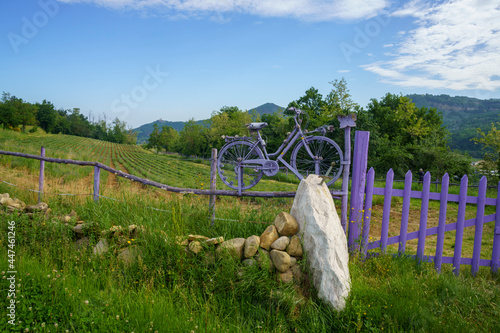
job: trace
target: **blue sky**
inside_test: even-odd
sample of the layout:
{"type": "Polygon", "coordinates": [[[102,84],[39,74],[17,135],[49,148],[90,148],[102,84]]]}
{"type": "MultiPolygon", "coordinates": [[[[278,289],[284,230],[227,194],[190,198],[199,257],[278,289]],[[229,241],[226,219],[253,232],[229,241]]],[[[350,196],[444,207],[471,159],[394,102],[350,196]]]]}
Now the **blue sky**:
{"type": "Polygon", "coordinates": [[[477,0],[419,1],[358,0],[345,1],[301,0],[1,0],[0,8],[0,90],[32,102],[50,101],[58,108],[80,108],[83,114],[101,117],[105,114],[109,122],[117,116],[133,128],[160,118],[173,121],[209,118],[212,112],[224,106],[236,106],[245,110],[269,102],[284,106],[303,95],[312,85],[325,95],[331,90],[329,82],[344,77],[355,102],[365,107],[371,98],[379,99],[389,92],[397,94],[421,93],[459,95],[484,99],[500,97],[500,5],[498,1],[477,0]]]}

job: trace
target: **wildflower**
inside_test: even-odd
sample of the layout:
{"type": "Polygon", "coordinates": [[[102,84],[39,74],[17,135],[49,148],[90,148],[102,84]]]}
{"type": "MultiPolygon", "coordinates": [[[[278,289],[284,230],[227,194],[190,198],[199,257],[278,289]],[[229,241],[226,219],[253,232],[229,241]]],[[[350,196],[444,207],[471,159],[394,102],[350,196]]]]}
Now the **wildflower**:
{"type": "Polygon", "coordinates": [[[45,327],[45,323],[44,322],[40,325],[43,327],[45,327]]]}
{"type": "Polygon", "coordinates": [[[87,301],[86,299],[84,303],[88,305],[89,303],[88,299],[87,301]]]}
{"type": "Polygon", "coordinates": [[[119,320],[119,315],[118,316],[117,314],[116,319],[119,320]]]}
{"type": "Polygon", "coordinates": [[[32,311],[32,307],[29,307],[29,311],[32,311]]]}
{"type": "Polygon", "coordinates": [[[56,322],[54,325],[57,329],[58,325],[56,322]]]}
{"type": "Polygon", "coordinates": [[[132,243],[130,242],[132,241],[127,241],[128,244],[132,243]]]}

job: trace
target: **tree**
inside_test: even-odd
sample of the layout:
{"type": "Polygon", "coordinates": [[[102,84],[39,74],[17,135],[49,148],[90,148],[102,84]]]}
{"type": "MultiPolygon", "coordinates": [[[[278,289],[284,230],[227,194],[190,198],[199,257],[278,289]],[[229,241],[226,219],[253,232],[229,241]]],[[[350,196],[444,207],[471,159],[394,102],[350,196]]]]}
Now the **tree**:
{"type": "Polygon", "coordinates": [[[332,89],[325,99],[323,107],[322,118],[325,123],[336,116],[341,115],[348,115],[356,111],[359,107],[358,103],[353,102],[351,96],[347,87],[347,83],[344,77],[340,80],[336,79],[329,83],[332,85],[332,89]]]}
{"type": "Polygon", "coordinates": [[[447,172],[451,175],[461,176],[469,171],[469,163],[470,157],[458,155],[447,147],[447,131],[443,124],[442,115],[434,108],[428,109],[424,107],[419,108],[407,97],[390,94],[386,94],[381,101],[372,99],[366,111],[360,110],[358,114],[357,129],[370,131],[369,165],[374,167],[376,171],[386,173],[391,167],[398,177],[403,177],[408,170],[417,170],[421,168],[430,172],[434,176],[440,176],[447,172]]]}
{"type": "Polygon", "coordinates": [[[156,122],[153,126],[153,130],[149,137],[148,142],[146,147],[149,148],[156,148],[158,153],[160,142],[160,137],[159,132],[158,125],[156,122]]]}
{"type": "Polygon", "coordinates": [[[289,120],[284,116],[283,110],[278,111],[273,114],[262,114],[262,122],[267,122],[268,126],[264,128],[261,132],[263,137],[267,138],[267,148],[268,152],[272,152],[276,151],[283,142],[286,137],[286,133],[290,130],[289,120]]]}
{"type": "Polygon", "coordinates": [[[210,143],[209,138],[210,136],[209,129],[203,126],[196,123],[194,119],[190,119],[179,134],[178,152],[184,155],[191,155],[203,157],[210,157],[210,143]]]}
{"type": "Polygon", "coordinates": [[[231,136],[239,135],[242,136],[248,134],[248,130],[246,129],[245,124],[252,122],[252,117],[247,111],[243,111],[235,106],[230,107],[224,106],[218,111],[214,111],[209,121],[210,129],[210,142],[212,146],[221,147],[225,142],[221,137],[222,135],[231,136]]]}
{"type": "Polygon", "coordinates": [[[72,108],[71,113],[67,116],[69,123],[69,128],[70,132],[66,134],[85,137],[90,137],[92,132],[90,123],[86,117],[80,113],[80,108],[72,108]]]}
{"type": "Polygon", "coordinates": [[[2,100],[0,104],[0,122],[5,126],[14,128],[21,125],[24,132],[25,127],[29,125],[36,125],[36,120],[37,106],[30,103],[25,102],[21,99],[4,92],[2,96],[2,100]]]}
{"type": "Polygon", "coordinates": [[[113,121],[112,125],[114,125],[112,127],[108,129],[108,134],[107,136],[109,141],[117,143],[125,143],[127,138],[126,135],[127,132],[126,127],[126,123],[118,118],[116,117],[113,121]]]}
{"type": "Polygon", "coordinates": [[[481,136],[473,139],[476,144],[480,143],[484,145],[482,149],[491,149],[493,152],[487,152],[484,156],[484,160],[481,164],[482,169],[488,172],[489,175],[494,174],[497,181],[499,180],[500,164],[500,122],[496,122],[491,124],[491,129],[486,133],[480,129],[477,129],[477,133],[481,136]]]}
{"type": "Polygon", "coordinates": [[[3,126],[5,130],[5,127],[11,127],[13,128],[18,126],[19,124],[19,120],[16,115],[15,109],[11,103],[10,104],[11,96],[11,95],[5,92],[4,91],[2,95],[2,99],[0,102],[0,122],[3,126]]]}
{"type": "Polygon", "coordinates": [[[179,133],[173,128],[169,126],[163,126],[160,133],[159,134],[159,149],[163,148],[167,152],[174,152],[176,148],[179,135],[179,133]]]}
{"type": "MultiPolygon", "coordinates": [[[[307,114],[306,119],[307,117],[308,123],[303,125],[308,128],[314,129],[324,124],[322,117],[322,113],[325,106],[325,102],[322,95],[314,87],[310,87],[305,93],[305,95],[296,100],[289,103],[287,109],[291,107],[298,108],[302,110],[307,114]]],[[[292,128],[295,125],[292,118],[290,118],[289,123],[292,128]]],[[[295,114],[292,114],[286,112],[284,113],[291,116],[295,114]]]]}
{"type": "Polygon", "coordinates": [[[48,133],[52,133],[56,125],[56,111],[54,105],[50,102],[43,100],[42,104],[38,103],[36,105],[38,109],[36,116],[39,126],[48,133]]]}
{"type": "Polygon", "coordinates": [[[70,123],[68,117],[68,110],[60,109],[58,109],[56,114],[56,118],[55,125],[53,132],[53,133],[70,134],[71,132],[70,127],[70,123]]]}

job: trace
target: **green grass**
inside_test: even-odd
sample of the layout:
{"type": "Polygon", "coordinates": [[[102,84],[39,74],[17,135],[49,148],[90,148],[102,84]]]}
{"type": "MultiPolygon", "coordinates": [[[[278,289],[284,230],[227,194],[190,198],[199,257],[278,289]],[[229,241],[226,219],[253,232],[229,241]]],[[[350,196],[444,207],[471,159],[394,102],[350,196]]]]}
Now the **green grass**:
{"type": "MultiPolygon", "coordinates": [[[[430,263],[420,264],[409,258],[384,255],[364,261],[354,256],[350,261],[352,288],[345,310],[337,313],[316,298],[313,286],[306,280],[299,286],[281,285],[267,271],[245,266],[223,257],[212,262],[190,255],[171,241],[176,235],[200,234],[210,237],[222,236],[226,239],[261,234],[280,211],[290,211],[292,199],[276,199],[217,197],[215,224],[209,221],[208,198],[189,194],[172,195],[160,190],[139,185],[102,172],[101,193],[119,201],[103,198],[97,204],[88,196],[64,196],[45,194],[44,199],[53,210],[48,220],[43,217],[0,213],[0,258],[7,258],[7,221],[16,221],[16,264],[18,284],[17,324],[12,331],[65,332],[292,332],[330,332],[334,331],[391,332],[492,332],[500,330],[498,322],[500,293],[498,276],[491,274],[488,268],[482,266],[476,278],[470,275],[470,266],[462,266],[460,277],[451,274],[451,265],[443,265],[443,274],[437,274],[430,263]],[[141,249],[141,262],[128,267],[117,259],[117,252],[124,246],[112,241],[110,253],[95,257],[91,251],[77,252],[74,245],[73,221],[67,226],[59,222],[59,217],[73,210],[90,226],[85,231],[93,246],[98,242],[102,231],[116,224],[125,227],[133,224],[146,226],[147,231],[132,242],[141,249]]],[[[120,145],[78,137],[19,133],[0,131],[1,149],[39,154],[41,144],[47,148],[46,156],[98,161],[136,175],[182,187],[207,188],[209,167],[205,161],[187,161],[176,156],[154,154],[135,146],[120,145]]],[[[47,193],[62,191],[91,194],[93,169],[46,163],[47,193]]],[[[2,179],[30,189],[37,189],[39,162],[2,156],[0,160],[2,179]]],[[[0,193],[8,192],[30,204],[36,203],[37,193],[0,183],[0,193]]],[[[282,183],[267,179],[260,182],[255,190],[295,190],[292,178],[282,183]]],[[[483,259],[491,254],[492,222],[484,230],[483,259]]],[[[372,232],[381,216],[382,200],[375,196],[372,218],[372,232]]],[[[431,202],[429,214],[434,220],[439,209],[439,202],[431,202]]],[[[400,229],[395,217],[391,216],[390,237],[400,229]]],[[[398,211],[403,201],[394,197],[392,207],[398,211]]],[[[433,241],[430,237],[425,255],[433,254],[433,241]]],[[[0,322],[0,332],[11,328],[3,318],[0,322]]],[[[464,252],[473,241],[466,232],[464,252]]],[[[8,289],[6,280],[0,278],[2,293],[8,289]]],[[[412,209],[419,210],[419,200],[413,199],[412,209]]],[[[7,262],[2,259],[0,271],[7,271],[7,262]]],[[[2,296],[1,307],[6,308],[8,300],[2,296]]],[[[487,197],[496,197],[496,191],[488,191],[487,197]]],[[[471,204],[467,214],[473,214],[475,207],[471,204]]],[[[446,247],[455,238],[450,236],[445,242],[446,247]]],[[[454,204],[449,204],[450,211],[456,211],[454,204]]],[[[394,188],[402,188],[402,183],[395,183],[394,188]]],[[[218,188],[227,188],[219,181],[218,188]]],[[[469,189],[472,196],[477,189],[469,189]]]]}
{"type": "MultiPolygon", "coordinates": [[[[281,285],[268,271],[242,265],[227,258],[218,258],[212,262],[188,254],[177,244],[164,240],[191,233],[201,234],[211,237],[222,236],[226,239],[259,235],[274,219],[275,213],[289,208],[290,202],[241,202],[237,199],[222,204],[241,208],[224,211],[224,217],[230,219],[259,219],[267,224],[218,221],[211,227],[206,202],[192,195],[164,201],[153,192],[140,198],[130,196],[126,193],[116,193],[116,197],[126,202],[101,199],[100,203],[74,198],[65,198],[49,201],[52,212],[49,220],[38,214],[31,218],[26,215],[0,215],[0,257],[7,258],[7,221],[16,221],[16,226],[17,314],[15,331],[64,332],[228,332],[330,332],[334,331],[389,332],[494,332],[500,329],[498,321],[500,294],[499,279],[483,267],[475,278],[465,271],[458,278],[452,274],[449,265],[443,267],[443,274],[436,274],[432,264],[421,264],[404,257],[381,256],[364,261],[354,256],[350,261],[352,288],[344,311],[336,312],[316,298],[313,288],[307,280],[299,286],[281,285]],[[91,226],[85,230],[92,244],[96,244],[102,231],[114,225],[145,225],[147,230],[133,241],[141,250],[141,261],[128,267],[118,260],[116,254],[122,245],[111,242],[111,250],[103,256],[94,256],[90,250],[79,252],[74,248],[73,221],[67,227],[56,218],[73,210],[91,226]]],[[[0,192],[8,191],[29,203],[34,203],[34,195],[0,185],[0,192]]],[[[1,319],[0,332],[13,328],[1,319]]],[[[2,296],[1,306],[6,309],[8,300],[2,296]]],[[[2,279],[1,290],[7,290],[6,280],[2,279]]],[[[2,261],[2,271],[6,271],[6,262],[2,261]]]]}

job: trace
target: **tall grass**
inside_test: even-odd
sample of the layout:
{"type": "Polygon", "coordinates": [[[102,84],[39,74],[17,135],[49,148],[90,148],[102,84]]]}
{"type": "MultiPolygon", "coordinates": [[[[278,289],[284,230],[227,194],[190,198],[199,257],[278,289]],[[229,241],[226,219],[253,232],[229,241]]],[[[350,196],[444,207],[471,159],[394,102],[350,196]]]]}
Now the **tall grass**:
{"type": "MultiPolygon", "coordinates": [[[[52,211],[48,220],[42,213],[32,216],[0,213],[0,257],[6,258],[7,221],[16,221],[16,259],[18,283],[16,327],[12,327],[2,318],[0,330],[52,332],[254,332],[328,332],[337,331],[356,332],[391,331],[428,332],[494,332],[500,329],[498,321],[500,294],[499,279],[484,268],[475,278],[466,273],[456,278],[447,267],[441,275],[436,273],[431,264],[420,263],[405,257],[381,256],[365,260],[353,255],[349,263],[352,287],[344,312],[336,312],[317,298],[311,283],[306,279],[299,285],[285,285],[277,282],[273,273],[255,266],[247,267],[229,258],[217,256],[213,249],[207,247],[203,256],[191,255],[173,241],[176,236],[194,233],[211,237],[222,236],[226,239],[259,235],[281,210],[289,210],[291,201],[256,201],[227,198],[222,214],[226,220],[210,224],[206,201],[190,195],[166,197],[156,190],[133,197],[129,191],[115,192],[113,196],[121,201],[102,199],[98,204],[89,199],[65,197],[48,201],[52,211]],[[84,230],[93,246],[99,241],[102,231],[114,225],[127,226],[133,224],[146,226],[145,231],[131,242],[140,250],[140,260],[130,266],[118,260],[117,253],[125,246],[110,239],[110,251],[103,255],[94,255],[91,248],[79,251],[74,248],[73,220],[67,225],[58,221],[60,216],[73,210],[90,226],[84,230]],[[242,223],[237,220],[255,220],[266,223],[242,223]]],[[[0,185],[0,192],[8,192],[33,204],[34,198],[22,190],[0,185]]],[[[2,293],[7,289],[6,280],[1,279],[2,293]]],[[[6,308],[8,300],[1,296],[2,308],[6,308]]]]}

